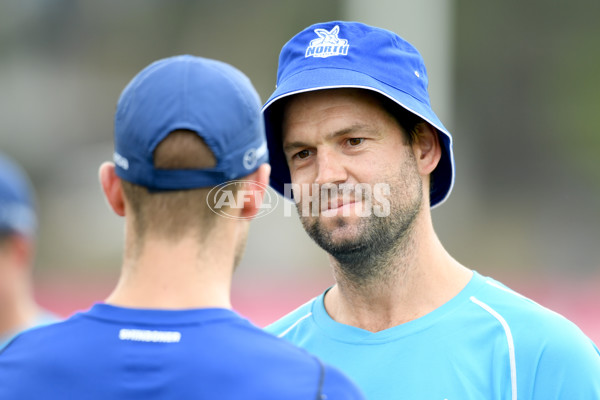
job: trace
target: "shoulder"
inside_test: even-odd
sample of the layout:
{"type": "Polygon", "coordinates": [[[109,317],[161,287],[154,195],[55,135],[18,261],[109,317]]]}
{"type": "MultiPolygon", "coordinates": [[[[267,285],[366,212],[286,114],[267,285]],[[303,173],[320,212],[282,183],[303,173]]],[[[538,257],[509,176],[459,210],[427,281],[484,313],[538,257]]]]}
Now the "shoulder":
{"type": "Polygon", "coordinates": [[[253,383],[269,381],[262,386],[270,388],[272,395],[274,386],[282,390],[280,398],[289,397],[289,388],[296,388],[293,398],[300,397],[301,393],[313,395],[320,391],[323,396],[319,398],[347,400],[364,399],[359,389],[346,375],[336,368],[322,362],[315,356],[289,342],[259,328],[244,320],[238,324],[238,332],[236,336],[240,339],[230,344],[229,350],[235,356],[235,362],[242,367],[240,373],[246,375],[253,383]],[[253,365],[252,369],[247,369],[247,365],[253,365]]]}
{"type": "Polygon", "coordinates": [[[260,354],[263,360],[273,366],[279,364],[296,365],[296,367],[305,368],[309,370],[314,370],[318,363],[317,359],[306,351],[279,337],[273,332],[261,329],[245,320],[237,325],[241,328],[231,339],[244,337],[244,341],[236,340],[230,345],[234,347],[239,347],[238,352],[252,356],[255,354],[260,354]]]}
{"type": "Polygon", "coordinates": [[[336,368],[328,365],[323,365],[323,377],[322,384],[320,388],[321,395],[320,399],[341,399],[348,400],[363,399],[365,398],[363,393],[353,381],[342,372],[336,368]]]}
{"type": "MultiPolygon", "coordinates": [[[[536,374],[530,381],[537,383],[531,391],[540,391],[545,387],[554,388],[557,393],[562,390],[573,395],[563,398],[577,398],[587,390],[593,390],[594,395],[600,394],[600,382],[597,378],[600,374],[600,353],[594,343],[571,321],[559,314],[512,290],[506,286],[490,278],[485,278],[486,284],[470,298],[479,316],[479,329],[486,326],[500,333],[496,338],[508,345],[508,349],[518,372],[536,374]]],[[[548,394],[548,398],[554,398],[548,394]]]]}
{"type": "Polygon", "coordinates": [[[507,329],[511,329],[515,335],[521,333],[528,337],[537,336],[537,338],[545,337],[549,339],[554,338],[578,337],[585,336],[576,325],[563,316],[543,306],[523,295],[511,289],[505,285],[491,278],[484,278],[485,284],[480,291],[473,295],[470,299],[485,314],[489,314],[490,318],[495,319],[507,329]]]}
{"type": "Polygon", "coordinates": [[[316,301],[322,301],[322,295],[321,295],[312,299],[278,320],[264,328],[264,330],[278,337],[283,337],[292,330],[299,327],[299,325],[307,323],[312,316],[313,306],[316,301]]]}
{"type": "Polygon", "coordinates": [[[73,325],[78,325],[77,318],[74,319],[29,329],[19,334],[4,348],[0,352],[0,398],[32,398],[34,393],[41,395],[38,391],[56,384],[52,378],[61,372],[63,363],[56,362],[66,357],[69,361],[79,357],[79,365],[84,368],[89,364],[90,358],[84,358],[78,350],[82,348],[76,345],[78,341],[78,335],[73,333],[73,325]],[[36,385],[28,385],[23,382],[36,382],[36,385]]]}
{"type": "Polygon", "coordinates": [[[12,332],[5,336],[0,336],[0,351],[7,345],[16,337],[20,334],[39,327],[52,324],[61,321],[61,318],[54,314],[46,310],[42,309],[38,313],[36,317],[28,328],[24,329],[19,332],[12,332]]]}
{"type": "Polygon", "coordinates": [[[66,320],[57,322],[51,318],[47,318],[41,321],[39,325],[28,329],[15,336],[0,353],[2,357],[16,353],[35,354],[38,359],[47,350],[54,348],[58,345],[65,344],[67,347],[72,344],[74,338],[71,334],[74,326],[78,325],[80,318],[79,314],[76,315],[66,320]]]}

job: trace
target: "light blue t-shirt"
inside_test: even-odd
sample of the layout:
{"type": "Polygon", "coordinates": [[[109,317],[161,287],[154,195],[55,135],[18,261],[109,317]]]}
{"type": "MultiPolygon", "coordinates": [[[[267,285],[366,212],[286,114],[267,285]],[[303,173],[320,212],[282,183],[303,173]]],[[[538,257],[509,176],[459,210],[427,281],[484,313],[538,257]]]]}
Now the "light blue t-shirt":
{"type": "Polygon", "coordinates": [[[296,344],[346,372],[363,390],[369,400],[468,400],[551,400],[600,399],[600,353],[591,340],[582,333],[578,327],[563,317],[514,292],[498,282],[474,272],[472,279],[458,295],[431,313],[407,323],[374,333],[334,321],[325,311],[322,294],[265,329],[296,344]]]}

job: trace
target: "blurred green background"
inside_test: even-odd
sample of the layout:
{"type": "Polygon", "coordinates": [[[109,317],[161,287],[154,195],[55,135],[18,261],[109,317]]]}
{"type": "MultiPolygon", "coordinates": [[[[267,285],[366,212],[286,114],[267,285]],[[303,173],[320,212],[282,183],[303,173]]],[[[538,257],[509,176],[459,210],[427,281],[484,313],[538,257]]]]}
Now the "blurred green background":
{"type": "MultiPolygon", "coordinates": [[[[274,88],[278,54],[283,43],[309,24],[333,19],[358,20],[393,30],[416,45],[424,56],[429,73],[432,104],[439,117],[454,135],[457,177],[453,195],[433,213],[436,230],[450,252],[463,264],[501,280],[535,300],[568,316],[600,344],[600,103],[600,1],[594,0],[550,1],[544,0],[484,2],[465,0],[432,0],[424,2],[381,0],[364,1],[208,0],[201,1],[133,0],[8,0],[0,2],[0,149],[20,162],[31,176],[39,198],[41,225],[35,275],[37,297],[42,304],[65,316],[108,295],[119,274],[124,223],[110,212],[102,197],[97,178],[98,165],[112,156],[112,117],[120,91],[137,72],[155,59],[186,53],[219,59],[237,66],[250,77],[264,101],[274,88]]],[[[308,300],[333,282],[326,257],[305,235],[296,217],[284,217],[281,204],[277,211],[253,222],[246,254],[234,282],[234,306],[261,326],[308,300]]]]}

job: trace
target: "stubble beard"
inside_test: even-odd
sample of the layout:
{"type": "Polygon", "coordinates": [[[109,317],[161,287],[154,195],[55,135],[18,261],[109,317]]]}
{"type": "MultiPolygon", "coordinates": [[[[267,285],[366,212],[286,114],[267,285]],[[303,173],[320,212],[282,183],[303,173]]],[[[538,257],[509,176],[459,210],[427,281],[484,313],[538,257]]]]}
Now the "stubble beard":
{"type": "MultiPolygon", "coordinates": [[[[395,275],[401,272],[397,260],[408,258],[413,250],[414,243],[412,234],[415,222],[422,206],[423,184],[417,171],[414,158],[404,161],[402,171],[407,175],[399,178],[398,175],[388,180],[391,188],[390,199],[390,214],[384,218],[373,214],[351,222],[343,217],[337,217],[329,223],[330,227],[325,227],[319,217],[300,217],[302,224],[310,237],[335,260],[334,272],[350,283],[360,286],[389,280],[395,275]],[[351,232],[344,239],[336,239],[333,232],[344,230],[351,232]]],[[[297,210],[301,211],[300,203],[297,210]]]]}

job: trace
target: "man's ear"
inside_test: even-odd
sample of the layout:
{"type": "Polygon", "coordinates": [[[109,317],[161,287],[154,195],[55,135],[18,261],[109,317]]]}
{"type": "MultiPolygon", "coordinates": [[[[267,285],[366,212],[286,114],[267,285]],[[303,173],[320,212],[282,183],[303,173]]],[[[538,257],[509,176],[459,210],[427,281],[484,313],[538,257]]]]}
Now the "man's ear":
{"type": "Polygon", "coordinates": [[[12,234],[9,238],[9,257],[14,260],[14,264],[20,268],[25,268],[27,273],[30,273],[30,268],[33,263],[35,251],[34,239],[30,237],[19,234],[12,234]]]}
{"type": "Polygon", "coordinates": [[[244,219],[250,219],[254,218],[261,208],[260,207],[264,198],[264,195],[269,183],[269,178],[271,169],[270,165],[265,163],[260,166],[256,171],[243,178],[245,182],[244,186],[242,190],[248,191],[249,196],[251,197],[252,201],[244,202],[240,215],[244,219]]]}
{"type": "Polygon", "coordinates": [[[416,128],[417,134],[413,144],[413,151],[416,159],[420,174],[423,175],[427,175],[431,174],[438,164],[441,158],[441,147],[438,134],[435,129],[428,123],[423,122],[418,124],[416,128]]]}
{"type": "Polygon", "coordinates": [[[125,205],[120,178],[116,175],[114,162],[104,162],[99,169],[99,179],[105,198],[112,209],[118,216],[125,216],[125,205]]]}

